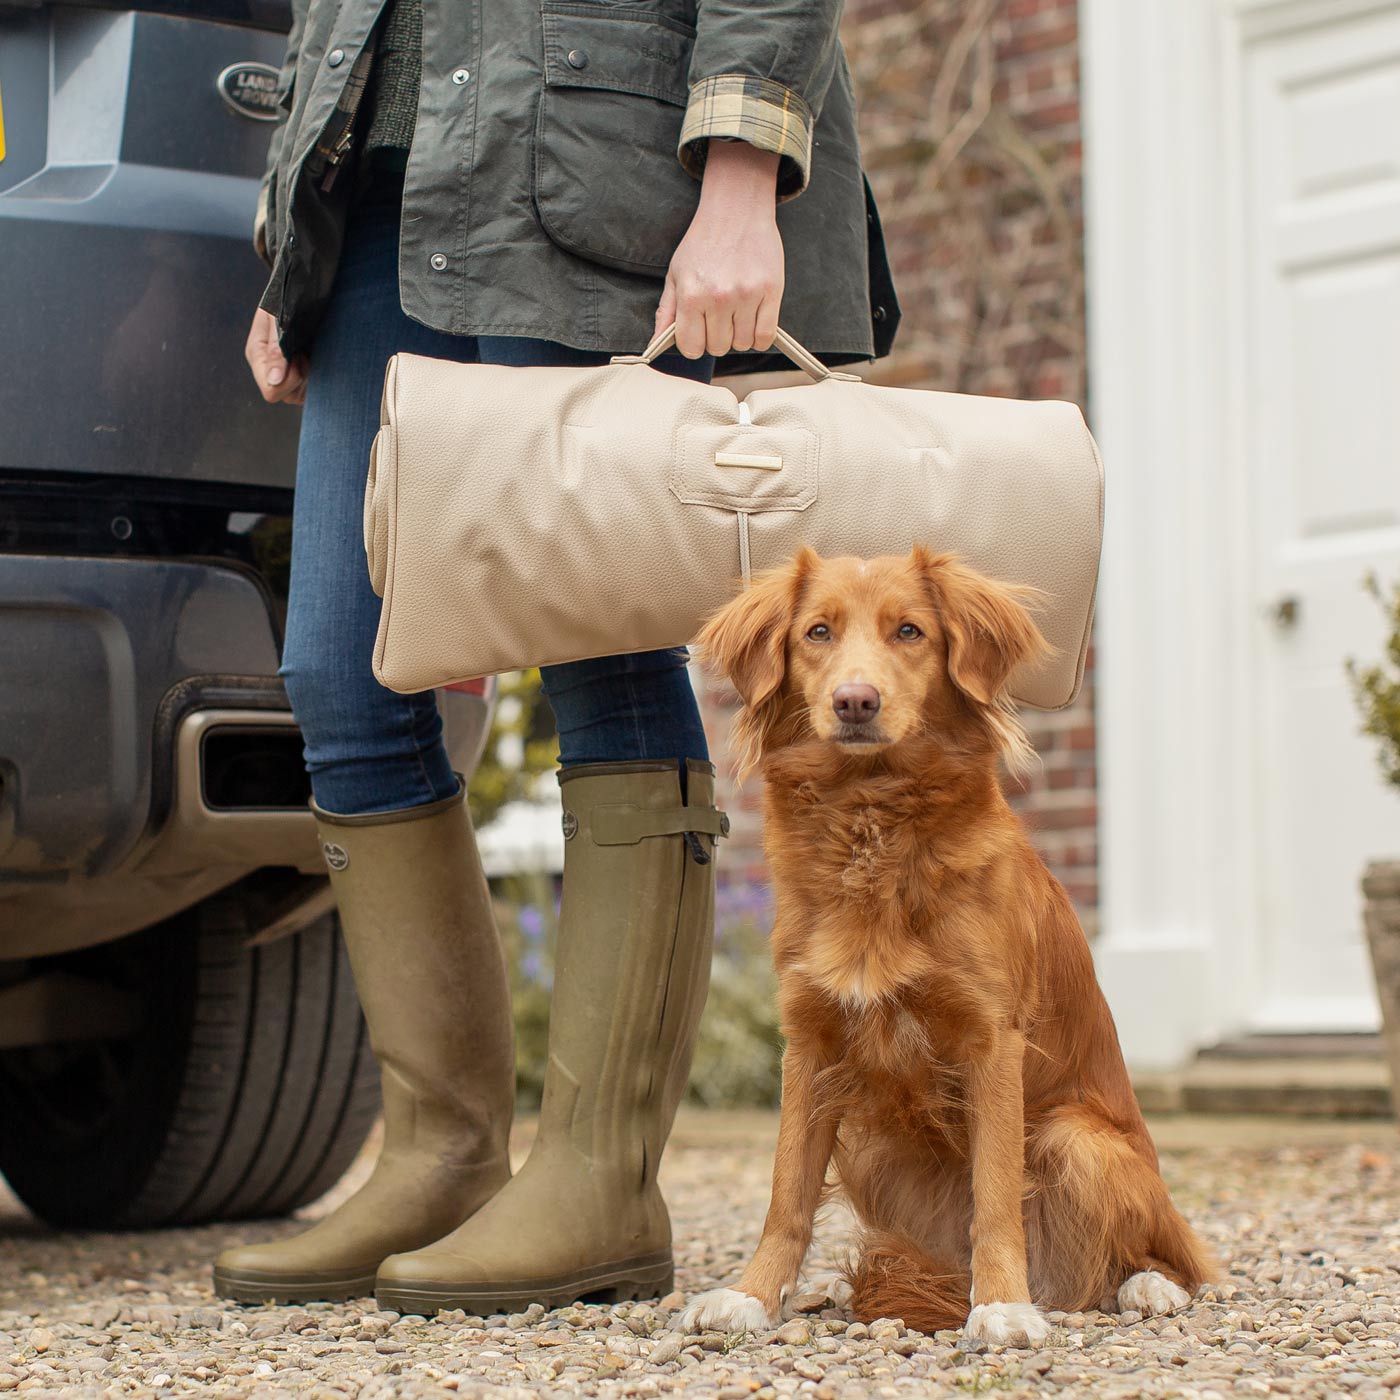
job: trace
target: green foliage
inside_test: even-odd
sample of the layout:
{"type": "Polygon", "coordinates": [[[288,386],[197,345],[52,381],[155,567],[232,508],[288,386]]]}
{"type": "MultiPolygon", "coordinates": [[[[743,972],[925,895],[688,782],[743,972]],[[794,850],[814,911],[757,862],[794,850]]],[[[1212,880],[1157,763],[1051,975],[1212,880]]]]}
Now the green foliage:
{"type": "Polygon", "coordinates": [[[480,762],[470,784],[470,801],[474,823],[479,827],[486,825],[507,803],[533,795],[542,775],[552,772],[559,754],[552,714],[542,691],[538,669],[501,675],[491,732],[480,762]]]}
{"type": "Polygon", "coordinates": [[[776,981],[765,929],[755,920],[720,927],[716,943],[709,995],[698,1038],[688,1092],[689,1100],[707,1107],[777,1106],[780,1097],[782,1040],[778,1025],[776,981]]]}
{"type": "Polygon", "coordinates": [[[547,874],[540,872],[507,877],[496,885],[496,915],[506,955],[516,1039],[517,1098],[523,1106],[538,1107],[541,1098],[547,1055],[549,1007],[553,981],[553,962],[558,926],[555,880],[547,874]]]}
{"type": "Polygon", "coordinates": [[[1362,721],[1362,732],[1377,740],[1379,762],[1386,782],[1400,788],[1400,581],[1384,590],[1375,575],[1371,573],[1365,581],[1365,588],[1378,602],[1388,627],[1383,662],[1363,667],[1350,657],[1345,665],[1362,721]]]}

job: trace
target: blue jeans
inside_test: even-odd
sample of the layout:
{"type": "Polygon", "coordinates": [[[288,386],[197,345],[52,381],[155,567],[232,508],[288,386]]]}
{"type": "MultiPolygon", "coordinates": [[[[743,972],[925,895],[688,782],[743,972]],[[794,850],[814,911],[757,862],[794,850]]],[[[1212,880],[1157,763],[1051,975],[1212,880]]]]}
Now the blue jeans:
{"type": "MultiPolygon", "coordinates": [[[[453,795],[458,787],[442,741],[442,726],[433,692],[402,696],[379,685],[370,663],[381,603],[369,584],[362,537],[362,505],[370,448],[378,426],[383,373],[388,357],[400,351],[467,363],[523,365],[592,365],[606,362],[608,355],[527,338],[450,336],[409,319],[398,304],[398,205],[369,203],[354,212],[328,311],[313,348],[299,443],[289,610],[281,673],[304,739],[306,763],[317,805],[338,815],[393,811],[453,795]]],[[[706,759],[707,748],[683,648],[587,660],[543,668],[541,677],[559,729],[562,764],[647,759],[706,759]]],[[[665,371],[708,381],[714,359],[687,360],[673,353],[656,362],[665,371]]]]}

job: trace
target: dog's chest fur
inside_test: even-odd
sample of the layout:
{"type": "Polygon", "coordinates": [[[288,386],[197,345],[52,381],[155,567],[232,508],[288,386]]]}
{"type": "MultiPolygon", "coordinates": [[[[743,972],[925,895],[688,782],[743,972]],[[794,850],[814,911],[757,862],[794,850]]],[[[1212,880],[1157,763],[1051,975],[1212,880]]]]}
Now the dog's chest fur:
{"type": "Polygon", "coordinates": [[[935,970],[928,941],[933,918],[928,899],[942,881],[942,869],[927,839],[920,842],[918,826],[871,804],[840,813],[803,814],[814,818],[786,848],[796,861],[784,861],[785,872],[805,871],[805,888],[803,928],[795,970],[849,1010],[873,1005],[928,977],[935,970]]]}

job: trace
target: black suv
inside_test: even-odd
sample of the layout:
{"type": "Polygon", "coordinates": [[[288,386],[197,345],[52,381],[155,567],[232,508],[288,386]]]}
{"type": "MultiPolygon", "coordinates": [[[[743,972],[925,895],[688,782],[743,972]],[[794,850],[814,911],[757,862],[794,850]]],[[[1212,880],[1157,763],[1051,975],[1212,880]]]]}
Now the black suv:
{"type": "MultiPolygon", "coordinates": [[[[0,1172],[35,1213],[55,1224],[122,1227],[285,1213],[325,1192],[354,1157],[377,1111],[377,1080],[314,838],[299,740],[277,672],[286,598],[297,413],[259,400],[241,353],[264,274],[250,243],[289,15],[285,0],[198,0],[108,5],[0,1],[0,6],[0,631],[0,1172]]],[[[455,766],[470,772],[487,729],[488,695],[464,690],[443,698],[455,766]]]]}

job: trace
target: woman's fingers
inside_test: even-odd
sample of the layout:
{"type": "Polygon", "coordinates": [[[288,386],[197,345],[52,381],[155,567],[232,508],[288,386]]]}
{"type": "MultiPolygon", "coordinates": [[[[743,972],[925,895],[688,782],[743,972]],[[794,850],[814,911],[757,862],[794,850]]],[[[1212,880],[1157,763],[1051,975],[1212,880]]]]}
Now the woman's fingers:
{"type": "Polygon", "coordinates": [[[681,353],[692,359],[706,353],[717,356],[770,347],[776,331],[783,286],[782,246],[775,229],[770,240],[755,240],[759,245],[757,257],[752,248],[731,248],[721,238],[706,238],[707,230],[692,228],[672,261],[672,270],[657,318],[657,329],[663,329],[673,316],[676,326],[676,344],[681,353]]]}
{"type": "Polygon", "coordinates": [[[299,356],[290,363],[281,353],[276,319],[260,307],[255,313],[245,346],[245,356],[263,398],[268,402],[300,402],[305,383],[306,365],[304,358],[299,356]]]}
{"type": "Polygon", "coordinates": [[[285,364],[283,376],[273,388],[270,395],[265,392],[264,396],[271,402],[301,404],[304,400],[306,381],[306,370],[304,364],[293,361],[285,364]]]}
{"type": "Polygon", "coordinates": [[[710,142],[700,202],[685,235],[672,256],[658,314],[658,328],[665,324],[661,310],[673,307],[680,353],[692,358],[767,347],[772,342],[784,281],[784,252],[774,213],[778,157],[743,142],[710,142]]]}
{"type": "Polygon", "coordinates": [[[277,401],[298,405],[304,404],[308,370],[309,366],[305,356],[297,355],[287,365],[287,371],[281,385],[277,401]]]}
{"type": "Polygon", "coordinates": [[[681,294],[677,299],[675,316],[676,328],[676,345],[681,354],[689,358],[698,358],[706,353],[709,339],[708,319],[704,302],[700,298],[681,294]]]}
{"type": "Polygon", "coordinates": [[[759,305],[756,315],[755,327],[752,348],[759,351],[765,351],[772,347],[778,327],[781,290],[777,295],[766,296],[759,305]]]}
{"type": "Polygon", "coordinates": [[[735,308],[732,317],[732,347],[735,351],[744,352],[755,348],[756,326],[762,303],[759,297],[755,296],[735,308]]]}
{"type": "Polygon", "coordinates": [[[653,337],[667,328],[676,318],[676,307],[677,299],[675,281],[669,271],[664,284],[661,300],[654,321],[653,337]]]}
{"type": "Polygon", "coordinates": [[[717,358],[726,354],[734,347],[734,311],[721,303],[708,310],[706,316],[707,335],[706,346],[707,352],[717,358]]]}

